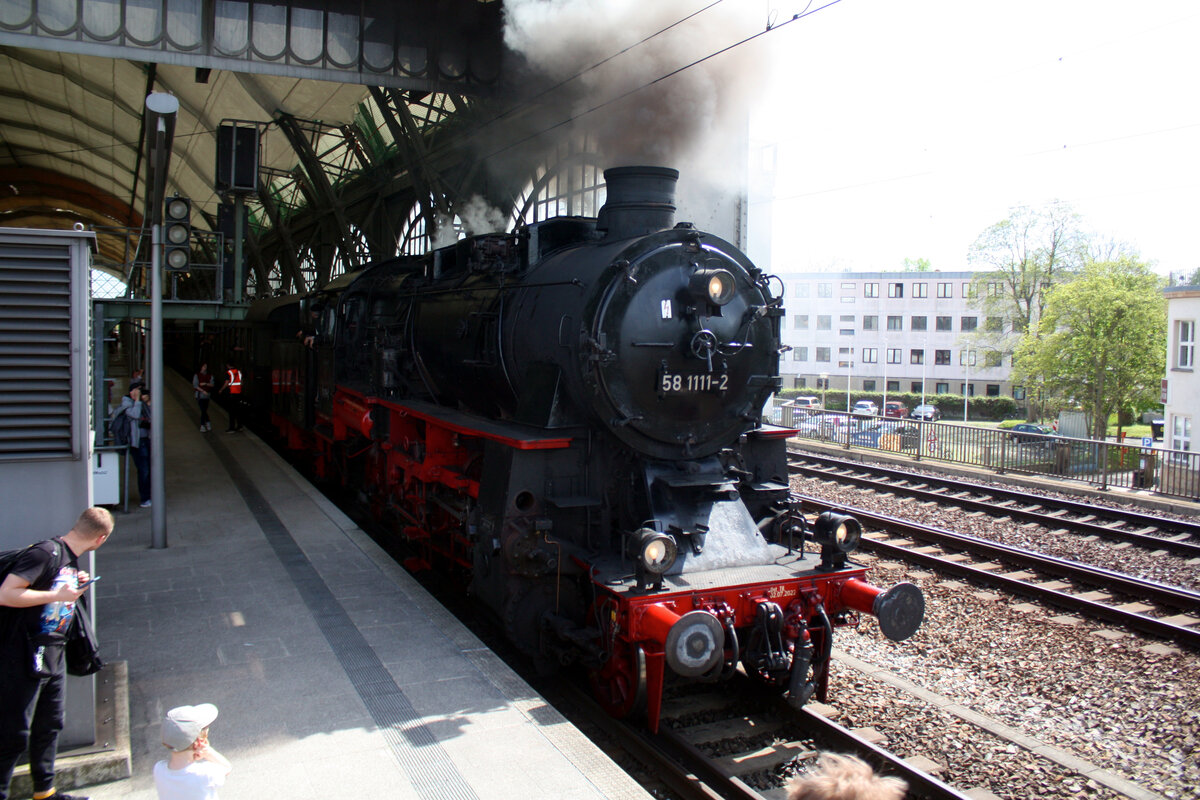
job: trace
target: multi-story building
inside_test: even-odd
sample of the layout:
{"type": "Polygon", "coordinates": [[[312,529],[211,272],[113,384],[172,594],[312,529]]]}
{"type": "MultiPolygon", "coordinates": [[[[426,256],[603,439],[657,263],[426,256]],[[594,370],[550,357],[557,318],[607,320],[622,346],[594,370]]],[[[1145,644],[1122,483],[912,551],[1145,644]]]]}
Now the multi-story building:
{"type": "Polygon", "coordinates": [[[1165,405],[1165,423],[1164,437],[1166,446],[1172,449],[1191,451],[1191,438],[1194,424],[1200,416],[1200,374],[1197,370],[1196,354],[1197,336],[1197,322],[1200,318],[1200,285],[1170,287],[1166,289],[1168,324],[1168,348],[1166,364],[1167,371],[1163,384],[1163,401],[1165,405]]]}
{"type": "Polygon", "coordinates": [[[1010,377],[1012,356],[996,346],[1012,329],[1003,317],[982,316],[975,291],[1002,292],[1001,284],[975,284],[976,272],[900,272],[784,273],[786,314],[782,332],[784,343],[792,348],[780,358],[785,388],[841,390],[887,392],[1023,397],[1019,387],[1014,391],[1010,377]]]}

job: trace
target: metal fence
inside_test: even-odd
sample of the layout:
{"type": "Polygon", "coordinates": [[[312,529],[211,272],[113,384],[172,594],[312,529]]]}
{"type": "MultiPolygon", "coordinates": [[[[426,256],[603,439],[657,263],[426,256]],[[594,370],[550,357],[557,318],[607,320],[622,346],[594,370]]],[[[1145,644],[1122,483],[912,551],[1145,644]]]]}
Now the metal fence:
{"type": "Polygon", "coordinates": [[[1000,474],[1011,472],[1081,480],[1106,489],[1111,487],[1150,490],[1160,494],[1200,501],[1200,453],[1143,446],[1142,442],[1099,441],[942,422],[855,415],[838,412],[814,412],[783,405],[773,407],[770,423],[796,429],[798,437],[838,444],[848,449],[877,450],[908,455],[916,460],[929,459],[991,469],[1000,474]]]}

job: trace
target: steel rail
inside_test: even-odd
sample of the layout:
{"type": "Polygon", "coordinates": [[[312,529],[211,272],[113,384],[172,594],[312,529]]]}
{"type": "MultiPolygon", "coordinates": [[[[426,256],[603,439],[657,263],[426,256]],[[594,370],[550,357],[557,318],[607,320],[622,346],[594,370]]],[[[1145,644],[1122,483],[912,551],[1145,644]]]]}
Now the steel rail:
{"type": "MultiPolygon", "coordinates": [[[[995,499],[991,501],[961,497],[918,486],[899,486],[881,483],[870,478],[833,472],[815,467],[806,467],[793,463],[789,469],[812,476],[835,478],[839,481],[874,488],[883,487],[895,493],[940,502],[950,502],[965,509],[982,511],[991,515],[1004,515],[1023,521],[1036,522],[1050,528],[1069,528],[1081,533],[1132,543],[1154,550],[1161,550],[1185,557],[1200,557],[1200,542],[1170,539],[1138,532],[1115,529],[1095,522],[1067,519],[1033,509],[997,504],[995,499]]],[[[1127,524],[1136,524],[1200,536],[1200,524],[1184,521],[1158,518],[1147,514],[1094,506],[1076,501],[1045,497],[943,477],[923,475],[886,467],[848,462],[819,455],[790,453],[794,457],[802,458],[894,479],[987,495],[1004,501],[1062,509],[1074,513],[1102,516],[1127,524]]]]}
{"type": "MultiPolygon", "coordinates": [[[[1191,610],[1200,604],[1200,595],[1194,592],[1145,581],[1059,559],[1043,556],[968,536],[844,505],[803,497],[804,506],[818,510],[837,510],[888,531],[955,549],[980,554],[1109,589],[1121,586],[1119,590],[1135,596],[1156,595],[1148,599],[1191,610]]],[[[1042,600],[1048,603],[1146,633],[1173,640],[1194,649],[1200,649],[1200,630],[1168,622],[1006,576],[900,546],[863,537],[865,547],[896,559],[906,561],[1042,600]]]]}

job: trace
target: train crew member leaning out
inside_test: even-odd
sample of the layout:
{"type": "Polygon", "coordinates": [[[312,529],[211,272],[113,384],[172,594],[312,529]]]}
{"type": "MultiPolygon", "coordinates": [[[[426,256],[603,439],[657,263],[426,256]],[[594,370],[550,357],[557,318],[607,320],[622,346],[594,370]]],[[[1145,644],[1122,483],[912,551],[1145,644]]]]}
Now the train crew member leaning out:
{"type": "Polygon", "coordinates": [[[162,742],[171,752],[170,758],[155,763],[153,774],[159,800],[218,800],[217,789],[223,785],[232,768],[230,762],[212,747],[208,738],[208,729],[219,714],[216,705],[200,704],[193,706],[183,706],[171,709],[162,720],[162,742]]]}
{"type": "Polygon", "coordinates": [[[789,787],[788,800],[903,800],[908,785],[899,778],[877,776],[869,765],[856,757],[827,753],[821,756],[818,772],[798,777],[789,787]]]}

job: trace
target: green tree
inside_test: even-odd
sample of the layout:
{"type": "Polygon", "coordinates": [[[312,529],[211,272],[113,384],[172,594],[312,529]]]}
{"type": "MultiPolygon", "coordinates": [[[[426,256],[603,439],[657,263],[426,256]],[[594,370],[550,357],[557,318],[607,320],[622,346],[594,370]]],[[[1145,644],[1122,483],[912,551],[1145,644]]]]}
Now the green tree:
{"type": "Polygon", "coordinates": [[[974,242],[968,256],[969,263],[981,271],[974,281],[977,304],[987,315],[1004,317],[1018,334],[1034,330],[1044,311],[1047,289],[1067,280],[1081,267],[1088,241],[1081,231],[1079,217],[1067,204],[1055,202],[1039,208],[1023,207],[1010,210],[1010,216],[986,229],[974,242]]]}
{"type": "Polygon", "coordinates": [[[903,263],[903,267],[905,271],[927,272],[931,271],[931,263],[928,259],[924,258],[911,259],[906,257],[903,263]]]}
{"type": "Polygon", "coordinates": [[[1081,404],[1089,416],[1095,437],[1103,439],[1111,412],[1140,407],[1155,400],[1165,368],[1166,311],[1162,279],[1136,258],[1124,257],[1114,261],[1088,262],[1079,276],[1069,283],[1056,285],[1047,292],[1044,310],[1037,331],[1030,331],[1023,337],[1014,360],[1014,379],[1042,388],[1053,396],[1081,404]]]}

